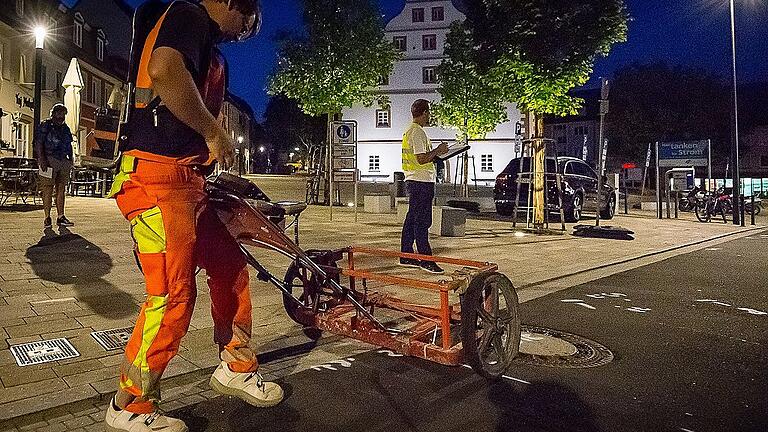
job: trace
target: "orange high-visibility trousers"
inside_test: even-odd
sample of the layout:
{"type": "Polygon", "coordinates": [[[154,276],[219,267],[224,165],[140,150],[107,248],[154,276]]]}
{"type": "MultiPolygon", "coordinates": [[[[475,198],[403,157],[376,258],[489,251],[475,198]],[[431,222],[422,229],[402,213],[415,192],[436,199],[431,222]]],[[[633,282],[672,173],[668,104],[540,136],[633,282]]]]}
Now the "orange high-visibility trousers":
{"type": "Polygon", "coordinates": [[[229,364],[231,371],[250,372],[258,368],[255,354],[248,346],[251,336],[252,323],[248,273],[245,258],[238,245],[207,203],[204,177],[191,166],[173,163],[173,159],[159,157],[163,162],[124,155],[113,192],[122,213],[130,222],[136,252],[145,277],[147,298],[141,308],[134,330],[125,350],[125,358],[121,367],[120,384],[116,399],[118,406],[135,413],[152,413],[160,399],[159,381],[169,362],[178,351],[181,340],[188,330],[196,297],[195,271],[197,266],[205,269],[211,297],[214,326],[214,340],[219,346],[221,359],[229,364]]]}

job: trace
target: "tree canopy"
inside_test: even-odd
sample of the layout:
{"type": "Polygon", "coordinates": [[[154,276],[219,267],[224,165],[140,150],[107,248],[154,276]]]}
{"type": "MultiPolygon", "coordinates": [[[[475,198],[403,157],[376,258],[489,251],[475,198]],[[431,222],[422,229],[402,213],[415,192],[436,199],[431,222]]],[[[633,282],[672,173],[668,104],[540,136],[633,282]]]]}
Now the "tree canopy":
{"type": "Polygon", "coordinates": [[[582,101],[567,94],[570,89],[585,84],[590,77],[596,57],[607,55],[613,45],[626,40],[628,14],[623,0],[477,0],[467,2],[467,24],[473,35],[478,63],[500,84],[508,99],[516,102],[521,110],[542,114],[568,115],[576,113],[582,101]]]}
{"type": "Polygon", "coordinates": [[[508,120],[502,89],[498,86],[498,82],[482,72],[474,56],[474,46],[471,34],[463,23],[454,22],[446,40],[444,53],[446,57],[438,68],[439,92],[441,99],[432,109],[441,124],[458,128],[462,139],[484,138],[486,134],[495,130],[498,125],[508,120]]]}
{"type": "Polygon", "coordinates": [[[392,71],[394,62],[400,55],[393,45],[384,39],[384,24],[376,4],[371,0],[304,0],[304,19],[306,34],[295,34],[280,41],[278,68],[270,81],[269,94],[282,94],[299,102],[302,110],[309,115],[319,115],[339,113],[344,108],[359,103],[369,106],[376,102],[385,107],[388,103],[387,97],[375,91],[383,76],[388,76],[392,71]]]}

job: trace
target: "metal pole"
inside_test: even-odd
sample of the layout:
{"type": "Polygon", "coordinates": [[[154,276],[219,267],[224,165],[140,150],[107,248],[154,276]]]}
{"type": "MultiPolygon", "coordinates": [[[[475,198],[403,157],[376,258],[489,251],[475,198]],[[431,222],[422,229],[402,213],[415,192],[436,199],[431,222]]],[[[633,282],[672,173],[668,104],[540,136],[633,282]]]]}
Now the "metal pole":
{"type": "Polygon", "coordinates": [[[745,196],[741,195],[740,196],[739,210],[740,212],[740,224],[743,228],[745,225],[745,196]]]}
{"type": "Polygon", "coordinates": [[[680,195],[678,191],[676,191],[675,194],[675,201],[674,205],[675,211],[674,209],[675,219],[677,219],[679,218],[679,197],[680,195]]]}
{"type": "Polygon", "coordinates": [[[628,215],[628,189],[627,185],[628,169],[624,169],[624,183],[623,181],[624,188],[624,193],[625,197],[624,204],[624,213],[628,215]]]}
{"type": "Polygon", "coordinates": [[[750,198],[751,202],[751,212],[750,210],[751,218],[751,225],[755,226],[755,198],[753,193],[750,198]]]}
{"type": "Polygon", "coordinates": [[[741,186],[739,168],[739,142],[738,119],[737,77],[736,46],[735,21],[735,4],[734,0],[730,0],[731,37],[732,41],[733,90],[733,115],[732,138],[732,145],[733,201],[736,206],[734,213],[733,221],[734,225],[740,225],[738,207],[740,202],[739,198],[741,195],[741,186]]]}
{"type": "MultiPolygon", "coordinates": [[[[41,122],[42,84],[42,65],[43,47],[37,47],[35,51],[35,77],[33,117],[33,130],[35,134],[41,122]]],[[[34,147],[33,149],[33,156],[39,157],[41,155],[34,155],[34,147]]],[[[76,130],[72,132],[76,134],[76,130]]]]}
{"type": "Polygon", "coordinates": [[[333,203],[334,199],[333,188],[333,167],[332,163],[333,155],[333,150],[332,123],[330,120],[330,113],[329,116],[328,139],[328,181],[329,189],[328,193],[329,199],[329,207],[330,221],[333,221],[333,203]]]}
{"type": "Polygon", "coordinates": [[[705,182],[704,189],[705,191],[709,191],[709,185],[707,184],[712,178],[712,169],[711,148],[711,140],[712,139],[708,140],[708,175],[707,182],[705,182]]]}
{"type": "Polygon", "coordinates": [[[662,200],[660,191],[660,187],[659,156],[659,144],[660,143],[656,142],[656,169],[655,167],[656,173],[656,191],[657,213],[658,219],[663,219],[662,206],[662,200]]]}

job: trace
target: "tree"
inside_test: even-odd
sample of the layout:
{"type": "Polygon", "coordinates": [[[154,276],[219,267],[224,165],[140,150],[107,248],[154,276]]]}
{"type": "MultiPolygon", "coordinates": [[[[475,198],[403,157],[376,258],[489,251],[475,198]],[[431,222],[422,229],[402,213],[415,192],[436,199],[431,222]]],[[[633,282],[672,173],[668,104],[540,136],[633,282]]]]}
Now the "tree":
{"type": "Polygon", "coordinates": [[[515,101],[520,109],[528,112],[528,135],[534,139],[534,170],[537,174],[534,180],[534,225],[541,228],[544,224],[544,173],[543,114],[561,115],[576,114],[582,101],[567,94],[569,90],[586,83],[592,71],[595,59],[608,54],[613,44],[626,41],[628,16],[623,0],[476,0],[467,2],[467,25],[472,32],[478,63],[501,85],[506,99],[515,101]]]}
{"type": "Polygon", "coordinates": [[[299,153],[305,156],[312,147],[324,144],[325,130],[325,120],[320,117],[309,116],[301,110],[297,101],[278,94],[269,99],[265,112],[265,119],[264,124],[265,132],[269,138],[275,153],[287,154],[296,148],[300,148],[299,153]]]}
{"type": "Polygon", "coordinates": [[[359,103],[369,106],[376,102],[383,106],[388,106],[387,97],[375,91],[382,77],[391,74],[394,62],[399,58],[399,53],[391,43],[385,40],[381,16],[372,0],[304,0],[304,19],[306,34],[283,38],[280,42],[278,69],[270,81],[269,94],[282,94],[299,102],[302,110],[309,115],[326,115],[330,118],[333,114],[340,113],[343,108],[359,103]]]}
{"type": "Polygon", "coordinates": [[[498,83],[481,71],[473,54],[474,48],[471,34],[462,22],[453,22],[444,47],[446,57],[438,67],[438,73],[440,101],[433,106],[433,111],[441,124],[457,128],[460,132],[459,138],[463,140],[483,138],[500,124],[508,120],[502,92],[498,83]]]}
{"type": "Polygon", "coordinates": [[[576,114],[581,101],[566,94],[570,89],[585,84],[590,76],[596,57],[607,55],[613,45],[626,40],[628,15],[623,0],[478,0],[468,2],[467,24],[473,33],[479,63],[495,74],[510,98],[518,103],[520,109],[539,115],[546,114],[563,115],[576,114]]]}
{"type": "Polygon", "coordinates": [[[606,117],[606,131],[618,153],[629,160],[644,161],[648,143],[662,141],[712,139],[714,160],[717,155],[727,157],[729,141],[730,104],[728,87],[717,77],[700,70],[671,67],[661,63],[646,65],[631,65],[618,71],[612,84],[611,111],[606,117]]]}

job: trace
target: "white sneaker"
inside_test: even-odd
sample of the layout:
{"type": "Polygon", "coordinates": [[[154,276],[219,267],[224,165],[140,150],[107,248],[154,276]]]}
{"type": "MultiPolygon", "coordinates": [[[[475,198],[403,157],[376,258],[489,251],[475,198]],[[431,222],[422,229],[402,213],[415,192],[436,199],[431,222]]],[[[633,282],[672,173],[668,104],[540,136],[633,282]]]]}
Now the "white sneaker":
{"type": "Polygon", "coordinates": [[[221,394],[233,396],[237,397],[256,407],[269,407],[274,406],[281,402],[284,394],[282,388],[276,383],[264,381],[262,376],[257,372],[242,373],[232,372],[225,361],[221,363],[214,372],[210,380],[210,387],[221,394]]]}
{"type": "Polygon", "coordinates": [[[124,410],[118,410],[114,403],[113,398],[107,410],[105,420],[107,432],[121,431],[136,432],[188,432],[188,428],[182,420],[177,419],[165,416],[158,411],[150,414],[137,414],[124,410]]]}

